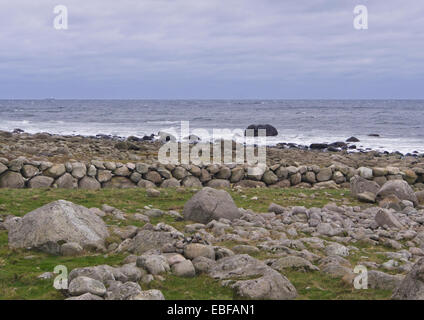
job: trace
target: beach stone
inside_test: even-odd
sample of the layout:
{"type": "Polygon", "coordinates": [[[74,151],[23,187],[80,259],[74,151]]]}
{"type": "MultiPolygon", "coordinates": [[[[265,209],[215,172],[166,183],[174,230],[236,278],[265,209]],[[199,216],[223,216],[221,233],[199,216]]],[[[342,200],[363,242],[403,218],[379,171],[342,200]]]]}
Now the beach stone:
{"type": "Polygon", "coordinates": [[[160,191],[153,188],[148,188],[146,191],[146,195],[149,197],[159,197],[160,195],[160,191]]]}
{"type": "Polygon", "coordinates": [[[371,270],[367,272],[368,278],[368,286],[373,289],[388,290],[392,291],[398,287],[401,283],[404,278],[404,276],[400,275],[392,275],[379,271],[373,270],[371,270]]]}
{"type": "Polygon", "coordinates": [[[365,179],[369,180],[373,178],[373,170],[370,168],[364,167],[360,167],[359,169],[358,167],[358,172],[359,176],[360,176],[365,179]]]}
{"type": "Polygon", "coordinates": [[[200,175],[199,180],[204,183],[210,180],[211,180],[211,176],[208,170],[202,168],[201,170],[201,174],[200,175]]]}
{"type": "Polygon", "coordinates": [[[215,176],[216,179],[229,179],[231,176],[231,169],[226,166],[222,166],[221,168],[215,176]]]}
{"type": "Polygon", "coordinates": [[[415,192],[415,197],[416,195],[419,204],[424,204],[424,190],[420,191],[415,192]]]}
{"type": "Polygon", "coordinates": [[[285,212],[285,208],[277,204],[273,203],[272,202],[268,208],[268,212],[274,212],[276,214],[283,214],[285,212]]]}
{"type": "Polygon", "coordinates": [[[66,173],[60,177],[55,181],[55,186],[56,184],[58,188],[68,189],[72,189],[75,187],[74,182],[75,182],[75,178],[73,178],[71,174],[67,173],[66,173]]]}
{"type": "Polygon", "coordinates": [[[185,260],[178,263],[172,265],[171,270],[172,268],[172,273],[177,276],[184,277],[189,277],[187,278],[195,277],[196,273],[196,271],[194,267],[192,262],[189,260],[185,260]]]}
{"type": "MultiPolygon", "coordinates": [[[[2,163],[0,163],[0,175],[8,170],[8,167],[2,163]]],[[[38,169],[37,170],[38,172],[38,169]]]]}
{"type": "Polygon", "coordinates": [[[130,178],[124,177],[114,176],[110,181],[109,181],[103,184],[103,187],[106,188],[115,188],[122,189],[133,188],[137,186],[129,179],[130,178]]]}
{"type": "Polygon", "coordinates": [[[377,176],[379,177],[374,177],[373,180],[375,182],[381,187],[387,182],[387,178],[383,176],[377,176]]]}
{"type": "Polygon", "coordinates": [[[124,283],[123,283],[119,281],[110,281],[108,284],[108,290],[106,296],[106,300],[116,300],[120,301],[125,300],[130,300],[132,296],[136,296],[142,292],[140,285],[137,283],[129,281],[124,283]]]}
{"type": "Polygon", "coordinates": [[[148,165],[144,163],[136,163],[135,169],[138,173],[143,174],[144,174],[148,173],[149,169],[149,165],[148,165]]]}
{"type": "Polygon", "coordinates": [[[275,173],[279,179],[287,179],[289,174],[289,172],[287,168],[283,166],[280,166],[275,172],[275,173]]]}
{"type": "Polygon", "coordinates": [[[269,186],[269,187],[274,188],[287,188],[291,186],[291,184],[290,180],[286,179],[280,181],[275,184],[269,186]]]}
{"type": "Polygon", "coordinates": [[[388,210],[384,209],[380,209],[375,216],[375,222],[376,222],[378,226],[383,227],[385,226],[397,228],[402,228],[402,224],[397,220],[395,216],[391,214],[388,210]]]}
{"type": "Polygon", "coordinates": [[[417,174],[412,170],[408,169],[404,170],[403,171],[404,174],[403,179],[408,182],[406,183],[413,184],[414,184],[418,178],[417,174]]]}
{"type": "Polygon", "coordinates": [[[171,178],[163,181],[160,187],[163,188],[176,188],[180,187],[180,183],[177,179],[173,178],[171,178]]]}
{"type": "MultiPolygon", "coordinates": [[[[35,176],[39,171],[37,167],[30,165],[24,165],[21,171],[23,176],[26,178],[31,178],[35,176]]],[[[0,164],[0,175],[2,172],[1,168],[2,164],[0,164]]],[[[6,169],[7,171],[7,166],[6,169]]]]}
{"type": "Polygon", "coordinates": [[[295,256],[289,256],[281,258],[280,258],[271,264],[271,268],[272,268],[283,273],[285,269],[290,269],[308,271],[319,271],[319,268],[313,265],[312,263],[305,259],[301,257],[295,256]]]}
{"type": "Polygon", "coordinates": [[[112,178],[112,172],[108,170],[98,170],[97,173],[97,180],[101,183],[107,182],[111,180],[112,178]]]}
{"type": "Polygon", "coordinates": [[[236,291],[236,295],[242,298],[255,299],[261,300],[265,299],[274,300],[283,300],[294,299],[297,295],[297,291],[288,279],[262,262],[246,254],[231,256],[221,259],[210,269],[209,274],[214,279],[224,280],[236,278],[236,281],[230,285],[236,291]],[[255,276],[255,279],[249,280],[237,280],[237,278],[250,278],[255,276]]]}
{"type": "Polygon", "coordinates": [[[316,176],[314,172],[313,171],[309,171],[307,172],[306,172],[303,180],[306,182],[313,184],[316,183],[316,176]]]}
{"type": "Polygon", "coordinates": [[[55,164],[52,166],[43,173],[45,175],[53,178],[57,178],[65,174],[66,170],[65,165],[63,164],[55,164]]]}
{"type": "Polygon", "coordinates": [[[231,173],[230,182],[232,183],[236,183],[242,180],[245,174],[244,168],[240,167],[235,167],[237,168],[232,169],[231,173]]]}
{"type": "Polygon", "coordinates": [[[113,172],[114,175],[120,177],[129,177],[131,173],[127,166],[123,166],[116,168],[113,172]]]}
{"type": "Polygon", "coordinates": [[[290,182],[292,186],[295,186],[301,183],[301,181],[302,177],[300,173],[299,172],[290,176],[290,182]]]}
{"type": "Polygon", "coordinates": [[[278,182],[279,180],[277,176],[270,170],[269,170],[265,172],[262,178],[263,181],[268,185],[274,184],[278,182]]]}
{"type": "Polygon", "coordinates": [[[129,249],[129,251],[138,254],[142,254],[152,249],[160,249],[167,244],[175,242],[175,236],[170,232],[160,231],[156,231],[145,229],[138,231],[137,236],[135,236],[129,249]]]}
{"type": "Polygon", "coordinates": [[[370,192],[366,191],[368,192],[359,193],[357,196],[358,200],[369,203],[374,203],[376,199],[376,195],[374,193],[370,192]]]}
{"type": "Polygon", "coordinates": [[[80,180],[78,184],[80,189],[94,190],[98,190],[101,188],[101,184],[94,178],[93,177],[85,176],[80,180]]]}
{"type": "Polygon", "coordinates": [[[180,166],[178,166],[172,171],[172,175],[178,180],[181,180],[185,178],[188,174],[187,170],[184,168],[180,166]]]}
{"type": "Polygon", "coordinates": [[[181,181],[181,185],[188,188],[197,188],[202,187],[202,183],[197,177],[193,176],[187,176],[181,181]]]}
{"type": "Polygon", "coordinates": [[[188,259],[192,260],[200,256],[208,258],[212,260],[215,260],[215,251],[213,247],[211,246],[206,245],[197,243],[192,243],[187,245],[184,249],[184,256],[188,259]]]}
{"type": "Polygon", "coordinates": [[[142,188],[148,189],[149,188],[155,188],[156,186],[153,182],[146,180],[142,179],[137,183],[137,187],[142,188]]]}
{"type": "Polygon", "coordinates": [[[147,254],[145,254],[139,257],[138,256],[136,263],[137,267],[140,267],[144,269],[153,275],[156,275],[170,271],[170,268],[168,263],[165,257],[161,255],[147,254]]]}
{"type": "Polygon", "coordinates": [[[353,197],[358,197],[359,194],[362,194],[368,192],[374,194],[374,197],[380,189],[380,187],[376,182],[372,181],[370,181],[360,176],[356,175],[350,179],[350,187],[351,193],[353,197]]]}
{"type": "Polygon", "coordinates": [[[228,180],[220,179],[212,179],[205,185],[208,187],[217,189],[230,188],[230,183],[228,180]]]}
{"type": "Polygon", "coordinates": [[[400,180],[391,180],[384,184],[378,192],[377,195],[377,199],[383,199],[388,196],[395,195],[398,199],[403,200],[408,200],[414,203],[414,206],[418,205],[418,200],[414,192],[410,186],[406,181],[400,180]]]}
{"type": "Polygon", "coordinates": [[[205,224],[213,220],[219,220],[220,218],[224,218],[230,220],[238,219],[241,215],[237,207],[228,192],[207,187],[205,187],[194,195],[191,199],[187,201],[184,207],[183,212],[184,219],[205,224]]]}
{"type": "Polygon", "coordinates": [[[38,248],[47,243],[70,242],[75,242],[83,246],[103,248],[105,240],[109,235],[106,225],[103,220],[96,215],[92,214],[89,209],[72,203],[68,201],[58,200],[26,214],[22,219],[20,223],[12,227],[9,231],[9,246],[12,248],[38,248]]]}
{"type": "Polygon", "coordinates": [[[346,180],[346,179],[342,172],[338,171],[335,171],[332,177],[332,180],[336,182],[338,184],[344,183],[346,180]]]}
{"type": "Polygon", "coordinates": [[[53,178],[45,176],[37,176],[28,181],[28,187],[31,188],[49,188],[53,184],[54,180],[53,178]]]}
{"type": "Polygon", "coordinates": [[[192,260],[192,262],[197,274],[206,273],[208,273],[211,269],[216,263],[216,261],[208,258],[206,257],[200,256],[192,260]]]}
{"type": "Polygon", "coordinates": [[[8,171],[6,172],[0,176],[0,188],[24,188],[25,185],[25,181],[21,174],[12,171],[8,171]]]}
{"type": "Polygon", "coordinates": [[[135,183],[137,183],[142,179],[142,175],[141,174],[137,172],[133,172],[132,174],[131,172],[130,179],[131,181],[135,183]]]}
{"type": "Polygon", "coordinates": [[[156,185],[160,185],[162,182],[162,178],[160,174],[156,171],[149,171],[144,177],[145,179],[152,182],[156,185]]]}
{"type": "Polygon", "coordinates": [[[72,164],[72,171],[71,173],[74,178],[79,179],[83,178],[87,173],[87,169],[85,164],[80,162],[75,162],[73,163],[72,164]]]}
{"type": "Polygon", "coordinates": [[[391,299],[398,300],[424,300],[424,258],[421,258],[414,264],[410,272],[406,276],[399,286],[394,292],[391,299]]]}
{"type": "Polygon", "coordinates": [[[88,277],[82,276],[81,276],[74,279],[70,282],[68,290],[71,295],[75,296],[79,296],[88,293],[98,296],[104,296],[106,293],[106,289],[103,283],[97,280],[88,277]]]}
{"type": "Polygon", "coordinates": [[[321,168],[319,172],[316,177],[318,182],[322,182],[329,181],[331,178],[333,174],[332,169],[330,168],[321,168]]]}
{"type": "Polygon", "coordinates": [[[258,165],[259,166],[250,167],[248,168],[247,173],[247,178],[252,180],[261,181],[265,170],[263,167],[258,165]]]}
{"type": "Polygon", "coordinates": [[[19,158],[9,161],[9,170],[12,171],[16,172],[20,172],[24,164],[27,160],[27,159],[23,157],[19,157],[19,158]]]}

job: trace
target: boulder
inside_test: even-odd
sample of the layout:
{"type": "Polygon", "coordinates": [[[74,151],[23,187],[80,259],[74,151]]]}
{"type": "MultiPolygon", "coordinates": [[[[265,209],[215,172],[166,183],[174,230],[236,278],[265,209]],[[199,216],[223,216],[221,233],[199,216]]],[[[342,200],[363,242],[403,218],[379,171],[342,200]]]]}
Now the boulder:
{"type": "Polygon", "coordinates": [[[93,177],[85,176],[80,180],[78,184],[80,189],[95,190],[97,190],[101,188],[101,184],[94,178],[93,177]]]}
{"type": "Polygon", "coordinates": [[[121,177],[115,176],[109,181],[103,184],[103,187],[106,188],[118,188],[120,189],[133,188],[137,186],[128,178],[126,177],[121,177]]]}
{"type": "Polygon", "coordinates": [[[192,243],[187,245],[184,249],[184,256],[188,259],[192,260],[200,256],[208,258],[212,260],[215,260],[215,252],[213,247],[211,246],[206,245],[197,243],[192,243]]]}
{"type": "MultiPolygon", "coordinates": [[[[276,128],[271,125],[267,124],[263,125],[249,125],[247,128],[247,130],[253,130],[253,133],[256,138],[259,134],[259,130],[261,129],[265,130],[266,137],[267,136],[277,136],[278,134],[278,132],[276,128]]],[[[245,135],[247,135],[247,131],[245,131],[245,135]]]]}
{"type": "Polygon", "coordinates": [[[104,296],[106,293],[106,289],[103,283],[97,280],[87,277],[83,276],[79,276],[71,281],[68,289],[70,294],[74,296],[79,296],[88,293],[98,296],[104,296]]]}
{"type": "Polygon", "coordinates": [[[92,214],[89,209],[64,200],[58,200],[28,213],[22,218],[21,222],[13,226],[9,231],[9,246],[12,248],[39,248],[48,243],[71,242],[77,243],[83,247],[89,247],[104,248],[104,241],[109,235],[106,225],[102,219],[96,215],[92,214]]]}
{"type": "Polygon", "coordinates": [[[331,168],[321,168],[319,172],[316,177],[317,181],[320,182],[329,181],[332,177],[333,173],[331,168]]]}
{"type": "Polygon", "coordinates": [[[411,270],[406,276],[399,286],[394,292],[391,299],[398,300],[424,300],[424,258],[419,259],[413,266],[411,270]]]}
{"type": "Polygon", "coordinates": [[[22,175],[16,172],[10,171],[6,171],[5,173],[0,176],[0,188],[24,188],[25,184],[24,177],[23,179],[22,175]]]}
{"type": "Polygon", "coordinates": [[[33,178],[28,182],[28,187],[31,188],[49,188],[53,184],[54,180],[53,178],[44,176],[37,176],[33,178]]]}
{"type": "Polygon", "coordinates": [[[65,165],[63,164],[56,164],[52,166],[44,172],[44,175],[54,178],[57,178],[63,175],[66,171],[65,165]]]}
{"type": "Polygon", "coordinates": [[[180,184],[178,180],[174,178],[170,178],[163,181],[160,187],[163,188],[176,188],[180,187],[180,184]]]}
{"type": "Polygon", "coordinates": [[[373,289],[389,290],[392,291],[398,287],[404,278],[404,276],[400,275],[393,275],[382,272],[381,271],[371,270],[372,271],[368,271],[368,286],[373,289]]]}
{"type": "Polygon", "coordinates": [[[194,195],[185,205],[183,211],[183,215],[185,219],[206,224],[207,223],[213,220],[218,220],[221,218],[232,220],[237,219],[241,216],[239,210],[235,204],[229,193],[224,190],[219,190],[207,187],[205,187],[194,195]]]}
{"type": "Polygon", "coordinates": [[[378,226],[383,227],[385,226],[397,228],[402,228],[402,225],[391,212],[385,209],[380,209],[375,216],[375,222],[376,222],[378,226]]]}
{"type": "Polygon", "coordinates": [[[184,277],[189,277],[187,278],[195,277],[196,273],[195,269],[192,262],[189,260],[185,260],[178,263],[172,265],[171,270],[172,268],[172,273],[177,276],[184,277]]]}
{"type": "Polygon", "coordinates": [[[398,199],[403,200],[408,200],[414,203],[414,206],[418,205],[418,200],[414,192],[410,186],[406,181],[402,180],[390,180],[381,187],[377,194],[377,199],[383,199],[388,196],[395,195],[398,199]]]}
{"type": "Polygon", "coordinates": [[[350,185],[351,193],[353,197],[358,197],[358,195],[364,193],[368,192],[373,194],[376,195],[380,188],[380,187],[376,182],[372,181],[370,181],[360,176],[356,175],[350,179],[350,185]]]}
{"type": "Polygon", "coordinates": [[[212,179],[205,185],[208,187],[218,189],[230,188],[230,183],[228,180],[222,179],[212,179]]]}
{"type": "Polygon", "coordinates": [[[73,189],[75,186],[76,179],[72,177],[72,175],[68,173],[66,173],[60,177],[55,181],[55,186],[56,184],[58,188],[69,189],[73,189]]]}
{"type": "Polygon", "coordinates": [[[262,262],[246,254],[240,254],[227,257],[219,260],[215,265],[211,266],[209,274],[212,278],[222,280],[227,280],[235,278],[235,282],[231,284],[231,288],[235,289],[236,295],[242,298],[253,299],[285,300],[296,298],[297,292],[295,288],[288,279],[262,262]],[[241,278],[252,278],[249,280],[237,280],[241,278]]]}
{"type": "Polygon", "coordinates": [[[132,243],[129,249],[130,252],[137,254],[141,254],[152,249],[160,249],[164,246],[175,241],[175,235],[170,232],[160,231],[156,231],[145,229],[140,230],[134,238],[132,243]]]}
{"type": "Polygon", "coordinates": [[[164,256],[160,255],[149,254],[145,254],[137,258],[136,263],[137,267],[140,267],[144,269],[149,273],[153,275],[156,275],[170,271],[170,268],[166,258],[164,256]]]}
{"type": "Polygon", "coordinates": [[[266,187],[266,185],[265,183],[261,181],[247,180],[242,180],[238,182],[234,185],[236,187],[249,188],[266,187]]]}
{"type": "Polygon", "coordinates": [[[202,187],[202,183],[197,177],[193,176],[187,176],[181,181],[181,185],[188,188],[195,188],[202,187]]]}

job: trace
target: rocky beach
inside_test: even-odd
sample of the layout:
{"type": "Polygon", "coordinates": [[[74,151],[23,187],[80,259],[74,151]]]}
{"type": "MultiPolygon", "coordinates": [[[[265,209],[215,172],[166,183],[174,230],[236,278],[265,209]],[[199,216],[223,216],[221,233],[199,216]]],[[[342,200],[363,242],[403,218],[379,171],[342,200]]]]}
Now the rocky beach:
{"type": "Polygon", "coordinates": [[[419,154],[384,153],[366,150],[349,152],[349,142],[301,147],[285,144],[267,148],[267,166],[251,169],[248,164],[162,165],[157,160],[158,150],[168,139],[67,136],[44,133],[30,134],[17,130],[13,132],[0,131],[0,263],[2,267],[0,293],[2,298],[18,298],[20,294],[33,298],[84,300],[120,300],[207,299],[218,296],[224,299],[264,299],[269,300],[341,298],[358,299],[424,299],[424,283],[421,279],[424,254],[424,158],[419,154]],[[71,268],[64,289],[56,290],[52,284],[55,277],[53,266],[63,263],[71,268]],[[354,282],[358,274],[356,266],[367,268],[367,289],[355,289],[354,282]],[[12,290],[15,274],[30,272],[22,286],[27,293],[12,290]],[[20,270],[14,269],[15,261],[20,261],[20,270]]]}

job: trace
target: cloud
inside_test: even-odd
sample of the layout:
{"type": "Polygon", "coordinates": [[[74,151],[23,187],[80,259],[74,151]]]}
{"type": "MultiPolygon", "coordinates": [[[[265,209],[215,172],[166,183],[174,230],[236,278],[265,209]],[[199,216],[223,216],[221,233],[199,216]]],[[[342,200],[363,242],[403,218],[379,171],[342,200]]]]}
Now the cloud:
{"type": "Polygon", "coordinates": [[[53,28],[53,9],[59,2],[47,0],[20,0],[0,4],[0,84],[7,90],[0,93],[0,98],[57,96],[62,97],[182,98],[235,97],[287,98],[298,97],[369,97],[369,86],[375,86],[374,97],[424,97],[421,91],[415,89],[424,76],[423,63],[424,41],[424,3],[420,0],[362,1],[369,9],[369,29],[363,32],[353,29],[353,10],[358,1],[314,0],[281,1],[275,0],[217,0],[209,1],[187,0],[122,0],[118,2],[95,0],[63,0],[60,4],[67,5],[69,12],[69,30],[59,31],[53,28]]]}

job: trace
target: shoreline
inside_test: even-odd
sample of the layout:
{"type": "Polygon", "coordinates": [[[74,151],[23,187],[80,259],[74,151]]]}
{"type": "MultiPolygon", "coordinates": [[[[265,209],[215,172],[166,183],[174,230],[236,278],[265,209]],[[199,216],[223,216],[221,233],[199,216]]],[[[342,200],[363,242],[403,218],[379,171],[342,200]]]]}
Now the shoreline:
{"type": "MultiPolygon", "coordinates": [[[[267,149],[291,149],[308,151],[331,152],[365,153],[371,152],[380,154],[381,155],[398,155],[404,157],[412,156],[413,157],[424,157],[424,152],[419,152],[416,150],[411,150],[405,153],[396,150],[391,152],[386,150],[382,151],[375,148],[365,147],[359,145],[361,142],[356,137],[352,136],[346,138],[345,141],[323,142],[318,141],[310,144],[309,145],[283,141],[279,142],[270,142],[266,145],[267,149]]],[[[165,131],[161,131],[157,134],[151,133],[150,135],[138,136],[123,136],[99,133],[95,135],[71,134],[58,134],[47,132],[28,133],[21,129],[18,128],[12,131],[5,131],[0,129],[0,136],[20,135],[24,134],[34,137],[42,135],[52,137],[70,139],[74,138],[93,139],[101,141],[122,142],[160,143],[165,142],[167,134],[172,140],[176,139],[165,131]]],[[[205,142],[200,139],[198,140],[189,140],[189,136],[181,139],[191,144],[195,144],[199,142],[205,142]]],[[[370,134],[367,136],[372,136],[379,137],[379,134],[370,134]]],[[[191,135],[197,139],[197,136],[191,135]]],[[[183,141],[177,140],[179,142],[183,141]]]]}

